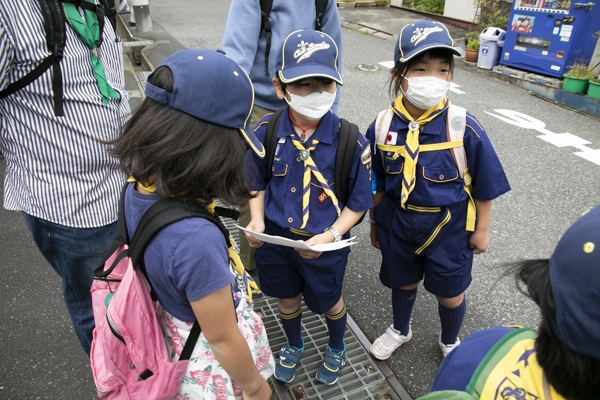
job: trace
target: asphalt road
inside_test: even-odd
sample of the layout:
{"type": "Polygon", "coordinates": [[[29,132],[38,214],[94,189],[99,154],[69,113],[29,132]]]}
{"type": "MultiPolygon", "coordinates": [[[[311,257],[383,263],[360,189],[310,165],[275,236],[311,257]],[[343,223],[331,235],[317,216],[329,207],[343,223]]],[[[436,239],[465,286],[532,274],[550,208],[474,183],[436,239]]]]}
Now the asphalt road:
{"type": "MultiPolygon", "coordinates": [[[[477,330],[500,324],[538,325],[537,306],[516,290],[513,278],[505,277],[505,263],[520,259],[549,257],[560,235],[577,217],[600,202],[600,155],[600,127],[597,119],[555,105],[458,61],[453,82],[460,86],[449,96],[452,101],[470,110],[485,127],[503,164],[513,190],[494,202],[490,231],[491,243],[487,253],[475,257],[473,283],[467,292],[468,308],[461,338],[477,330]],[[539,125],[534,130],[522,120],[515,126],[490,114],[502,116],[497,110],[513,110],[545,122],[545,132],[539,125]],[[573,148],[580,138],[589,143],[573,148]]],[[[0,273],[3,278],[0,284],[0,399],[79,399],[96,398],[86,357],[72,332],[60,292],[60,281],[35,248],[20,214],[1,209],[0,214],[0,273]]],[[[388,69],[378,63],[392,60],[394,38],[384,39],[352,29],[344,29],[344,85],[339,115],[357,123],[364,130],[381,109],[385,108],[390,100],[387,91],[388,69]],[[361,64],[379,66],[377,71],[368,73],[356,67],[361,64]]],[[[207,0],[163,0],[151,3],[155,32],[145,36],[168,36],[169,40],[149,52],[156,62],[182,47],[219,48],[229,1],[207,0]]],[[[367,222],[354,229],[360,240],[351,253],[344,292],[349,312],[371,342],[391,323],[390,292],[377,280],[381,254],[369,244],[367,222]]],[[[395,353],[388,362],[400,382],[412,396],[417,397],[428,392],[442,357],[437,342],[440,329],[434,297],[420,289],[413,316],[413,340],[395,353]]],[[[339,10],[342,18],[396,34],[404,23],[417,16],[391,9],[339,10]]],[[[4,176],[4,162],[0,161],[0,176],[4,176]]]]}

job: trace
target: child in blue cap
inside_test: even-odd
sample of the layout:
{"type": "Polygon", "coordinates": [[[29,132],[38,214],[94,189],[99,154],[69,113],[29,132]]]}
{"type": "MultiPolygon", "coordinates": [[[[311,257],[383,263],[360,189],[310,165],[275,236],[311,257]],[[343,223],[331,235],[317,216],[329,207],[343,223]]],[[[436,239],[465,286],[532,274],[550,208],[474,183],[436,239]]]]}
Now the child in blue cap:
{"type": "Polygon", "coordinates": [[[460,343],[458,336],[466,311],[465,291],[470,284],[473,255],[483,253],[489,245],[488,232],[492,200],[510,189],[502,167],[484,129],[474,116],[449,102],[447,96],[453,72],[454,55],[459,55],[445,26],[438,22],[423,20],[406,25],[401,31],[394,52],[395,65],[391,70],[390,90],[397,97],[366,131],[373,150],[374,206],[370,211],[372,245],[381,250],[383,259],[380,271],[380,281],[392,291],[393,322],[382,335],[375,340],[370,349],[371,355],[385,361],[399,347],[413,338],[410,322],[419,282],[424,279],[424,288],[437,297],[441,329],[439,344],[444,357],[460,343]]]}
{"type": "MultiPolygon", "coordinates": [[[[326,34],[312,30],[293,31],[285,40],[278,61],[277,75],[272,80],[278,97],[290,105],[281,114],[271,171],[267,167],[267,160],[261,159],[251,152],[247,153],[248,161],[256,166],[253,188],[256,197],[249,201],[251,220],[247,228],[253,231],[304,241],[309,245],[329,243],[349,237],[349,231],[372,204],[370,189],[370,148],[365,137],[359,133],[351,159],[347,200],[337,199],[339,181],[335,182],[335,162],[340,140],[340,119],[330,111],[336,95],[336,84],[344,84],[337,70],[338,45],[326,34]]],[[[303,298],[308,308],[317,314],[325,314],[329,337],[323,360],[316,374],[317,381],[327,384],[335,384],[345,361],[346,346],[343,340],[347,316],[341,293],[349,248],[325,252],[297,249],[262,242],[247,234],[248,243],[256,250],[256,261],[261,288],[265,294],[277,298],[281,321],[288,341],[281,349],[276,363],[275,378],[287,383],[293,380],[305,347],[301,331],[301,302],[303,298]]],[[[272,113],[262,119],[255,130],[257,137],[264,144],[272,113]]]]}
{"type": "MultiPolygon", "coordinates": [[[[248,126],[253,105],[254,93],[250,79],[243,69],[223,53],[209,50],[187,49],[169,56],[149,77],[146,88],[147,98],[127,123],[122,134],[113,144],[111,152],[120,158],[122,170],[132,175],[134,182],[126,189],[124,211],[128,232],[131,238],[143,214],[161,198],[176,197],[186,202],[199,202],[212,213],[215,197],[231,205],[241,205],[251,196],[243,177],[246,150],[250,149],[261,157],[265,149],[248,126]]],[[[245,399],[268,400],[272,391],[265,380],[273,373],[274,364],[263,323],[258,315],[254,312],[241,276],[232,269],[229,260],[238,256],[229,251],[222,232],[216,225],[204,218],[187,218],[164,227],[151,241],[143,256],[147,278],[160,305],[158,314],[172,360],[178,360],[194,322],[198,321],[202,332],[192,353],[177,399],[245,399]]]]}
{"type": "Polygon", "coordinates": [[[485,399],[496,398],[572,400],[598,399],[600,391],[600,205],[596,207],[577,220],[563,235],[549,259],[527,260],[514,264],[518,284],[527,286],[520,289],[540,307],[541,321],[537,333],[531,329],[501,326],[477,332],[466,338],[459,348],[452,352],[441,364],[431,392],[422,399],[485,399]]]}

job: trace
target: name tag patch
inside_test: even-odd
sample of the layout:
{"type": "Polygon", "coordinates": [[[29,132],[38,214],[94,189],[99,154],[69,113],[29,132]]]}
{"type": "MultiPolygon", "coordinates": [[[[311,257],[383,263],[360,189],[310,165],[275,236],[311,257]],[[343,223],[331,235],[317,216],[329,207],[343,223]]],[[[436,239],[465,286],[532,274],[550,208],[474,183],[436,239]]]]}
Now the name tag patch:
{"type": "Polygon", "coordinates": [[[278,140],[278,143],[276,147],[274,156],[278,156],[281,149],[281,144],[285,143],[286,139],[286,137],[283,137],[278,140]]]}
{"type": "Polygon", "coordinates": [[[322,204],[328,197],[328,196],[324,191],[317,197],[319,198],[317,198],[320,204],[322,204]]]}

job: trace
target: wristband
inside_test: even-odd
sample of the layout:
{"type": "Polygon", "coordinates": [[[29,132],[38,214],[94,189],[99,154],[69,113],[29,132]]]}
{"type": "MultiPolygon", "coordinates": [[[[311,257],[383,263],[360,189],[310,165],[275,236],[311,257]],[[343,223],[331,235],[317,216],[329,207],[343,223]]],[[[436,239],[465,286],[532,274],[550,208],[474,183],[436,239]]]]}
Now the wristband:
{"type": "Polygon", "coordinates": [[[367,216],[367,222],[372,225],[376,225],[376,221],[370,218],[370,216],[367,216]]]}

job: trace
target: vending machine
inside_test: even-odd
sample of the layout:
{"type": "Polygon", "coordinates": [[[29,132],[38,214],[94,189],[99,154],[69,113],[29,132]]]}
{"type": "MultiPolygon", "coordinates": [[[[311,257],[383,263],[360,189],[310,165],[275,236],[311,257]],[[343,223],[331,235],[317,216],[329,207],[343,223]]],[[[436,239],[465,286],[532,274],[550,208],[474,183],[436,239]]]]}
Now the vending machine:
{"type": "Polygon", "coordinates": [[[514,0],[508,24],[504,45],[500,59],[500,64],[535,73],[555,77],[560,77],[567,71],[566,67],[576,61],[589,63],[594,51],[600,32],[600,7],[591,2],[583,2],[548,0],[514,0]]]}

